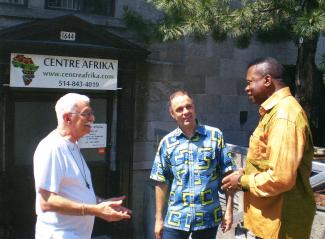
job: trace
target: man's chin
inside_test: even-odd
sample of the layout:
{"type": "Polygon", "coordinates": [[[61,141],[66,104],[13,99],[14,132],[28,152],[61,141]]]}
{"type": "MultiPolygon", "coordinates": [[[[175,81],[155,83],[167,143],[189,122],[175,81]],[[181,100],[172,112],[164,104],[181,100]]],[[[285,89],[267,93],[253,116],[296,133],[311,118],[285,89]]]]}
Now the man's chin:
{"type": "Polygon", "coordinates": [[[191,121],[187,121],[183,122],[183,125],[186,126],[190,126],[195,125],[195,122],[191,121]]]}
{"type": "Polygon", "coordinates": [[[254,104],[256,104],[256,101],[254,97],[253,96],[249,96],[249,100],[254,104]]]}
{"type": "Polygon", "coordinates": [[[83,131],[85,132],[84,135],[89,134],[91,130],[91,126],[86,126],[85,130],[83,131]]]}

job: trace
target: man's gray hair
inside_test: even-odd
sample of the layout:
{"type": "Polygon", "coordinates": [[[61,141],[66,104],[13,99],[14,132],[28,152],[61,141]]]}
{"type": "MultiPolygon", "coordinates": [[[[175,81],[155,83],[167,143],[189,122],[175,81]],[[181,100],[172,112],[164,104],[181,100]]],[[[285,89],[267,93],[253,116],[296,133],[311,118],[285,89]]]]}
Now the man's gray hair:
{"type": "Polygon", "coordinates": [[[74,111],[76,107],[77,103],[82,102],[90,103],[90,99],[87,96],[75,93],[68,93],[60,98],[56,103],[55,108],[58,124],[61,124],[63,121],[63,117],[64,113],[74,112],[74,111]]]}

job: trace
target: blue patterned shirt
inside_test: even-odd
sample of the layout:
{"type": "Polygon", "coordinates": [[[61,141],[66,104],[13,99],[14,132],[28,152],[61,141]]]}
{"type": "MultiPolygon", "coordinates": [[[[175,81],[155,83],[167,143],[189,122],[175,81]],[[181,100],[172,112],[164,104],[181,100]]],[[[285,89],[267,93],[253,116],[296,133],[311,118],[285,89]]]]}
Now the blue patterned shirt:
{"type": "Polygon", "coordinates": [[[156,181],[163,182],[171,185],[167,213],[165,219],[165,226],[186,231],[190,231],[200,230],[217,226],[220,222],[222,218],[222,209],[219,201],[218,192],[222,177],[227,172],[235,169],[235,165],[231,157],[230,153],[225,145],[222,133],[219,129],[203,125],[198,125],[195,135],[189,140],[183,133],[179,127],[164,137],[161,141],[156,154],[150,178],[156,181]]]}

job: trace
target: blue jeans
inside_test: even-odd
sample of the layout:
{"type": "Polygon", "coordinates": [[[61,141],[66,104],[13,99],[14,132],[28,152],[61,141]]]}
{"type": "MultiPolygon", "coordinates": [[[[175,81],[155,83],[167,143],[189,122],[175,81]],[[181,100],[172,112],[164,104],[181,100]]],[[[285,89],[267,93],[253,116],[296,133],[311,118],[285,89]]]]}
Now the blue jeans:
{"type": "Polygon", "coordinates": [[[166,227],[165,228],[164,226],[162,239],[188,239],[191,234],[191,236],[192,239],[215,239],[217,233],[218,227],[211,228],[195,231],[184,231],[166,227]]]}

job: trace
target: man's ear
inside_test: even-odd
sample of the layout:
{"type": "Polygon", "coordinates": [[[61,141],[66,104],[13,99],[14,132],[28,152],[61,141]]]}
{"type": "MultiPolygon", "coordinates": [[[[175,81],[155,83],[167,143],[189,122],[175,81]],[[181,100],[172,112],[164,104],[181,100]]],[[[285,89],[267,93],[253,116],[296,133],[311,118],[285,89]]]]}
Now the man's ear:
{"type": "Polygon", "coordinates": [[[171,108],[169,108],[169,112],[171,116],[174,120],[176,119],[173,112],[171,108]]]}
{"type": "Polygon", "coordinates": [[[64,112],[63,117],[64,122],[70,122],[71,120],[71,115],[69,113],[65,113],[64,112]]]}
{"type": "Polygon", "coordinates": [[[267,74],[264,78],[265,82],[266,83],[264,83],[266,87],[268,87],[272,85],[272,80],[273,80],[271,75],[269,74],[267,74]]]}

